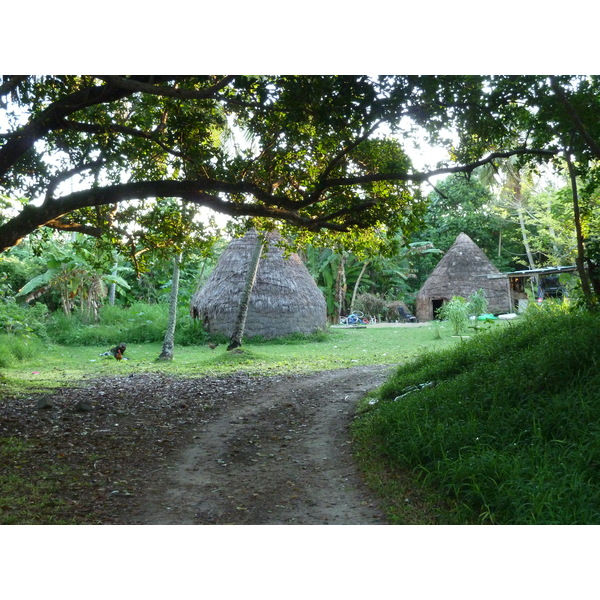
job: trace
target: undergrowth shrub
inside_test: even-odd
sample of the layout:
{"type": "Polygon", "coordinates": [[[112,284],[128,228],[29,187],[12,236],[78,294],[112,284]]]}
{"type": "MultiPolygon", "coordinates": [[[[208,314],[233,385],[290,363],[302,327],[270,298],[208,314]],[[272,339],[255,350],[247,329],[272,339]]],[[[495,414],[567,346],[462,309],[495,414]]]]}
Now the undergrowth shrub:
{"type": "Polygon", "coordinates": [[[389,312],[387,302],[382,298],[373,294],[368,293],[365,293],[357,295],[355,303],[355,309],[362,312],[365,315],[382,319],[386,319],[389,312]]]}
{"type": "MultiPolygon", "coordinates": [[[[122,341],[126,343],[157,343],[163,341],[167,325],[168,315],[168,303],[153,304],[137,303],[128,308],[106,305],[99,310],[99,323],[87,324],[77,313],[68,316],[58,312],[53,314],[47,327],[48,334],[54,342],[65,345],[113,345],[122,341]]],[[[200,322],[192,319],[187,306],[180,306],[178,312],[175,343],[181,345],[203,344],[209,339],[200,322]]]]}
{"type": "Polygon", "coordinates": [[[45,304],[39,303],[31,305],[23,305],[19,304],[12,297],[0,298],[0,332],[18,335],[34,335],[43,339],[47,336],[46,327],[46,321],[48,317],[48,310],[45,304]]]}
{"type": "Polygon", "coordinates": [[[396,300],[389,301],[377,295],[366,293],[357,295],[355,303],[355,309],[370,317],[375,317],[381,321],[397,322],[399,318],[399,306],[410,311],[406,303],[402,301],[396,300]]]}
{"type": "Polygon", "coordinates": [[[381,388],[376,404],[356,422],[355,431],[358,438],[375,449],[390,466],[415,472],[417,478],[455,506],[453,519],[460,523],[544,524],[598,524],[600,520],[600,349],[597,341],[600,335],[600,316],[584,313],[561,313],[539,310],[517,324],[483,333],[443,352],[425,355],[399,368],[391,380],[381,388]]]}
{"type": "Polygon", "coordinates": [[[20,361],[33,358],[43,353],[45,347],[42,341],[38,338],[34,336],[26,337],[13,334],[0,334],[0,368],[6,368],[11,366],[20,361]]]}

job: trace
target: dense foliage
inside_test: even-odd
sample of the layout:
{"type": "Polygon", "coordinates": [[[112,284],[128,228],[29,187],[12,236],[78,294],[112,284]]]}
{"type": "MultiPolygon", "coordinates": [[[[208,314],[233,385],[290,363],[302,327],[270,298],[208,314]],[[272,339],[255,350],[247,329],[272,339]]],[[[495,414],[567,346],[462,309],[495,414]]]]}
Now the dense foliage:
{"type": "MultiPolygon", "coordinates": [[[[237,219],[253,217],[259,225],[294,229],[297,243],[331,247],[327,232],[335,232],[335,244],[354,252],[390,252],[390,241],[401,235],[407,242],[419,227],[426,208],[420,185],[435,175],[457,173],[473,174],[480,165],[501,171],[509,158],[513,173],[534,172],[545,162],[569,175],[570,191],[566,198],[573,212],[577,264],[588,304],[598,292],[597,193],[600,128],[597,119],[599,77],[491,76],[3,76],[0,85],[0,249],[5,250],[35,232],[46,236],[50,230],[76,231],[96,237],[110,251],[129,256],[135,270],[144,270],[149,248],[176,255],[194,242],[199,248],[220,234],[198,209],[207,207],[237,219]],[[447,160],[418,173],[412,166],[409,149],[423,138],[447,151],[447,160]]],[[[505,265],[518,238],[505,228],[506,215],[494,213],[466,188],[466,196],[446,195],[431,199],[429,229],[440,228],[434,217],[449,211],[479,236],[485,247],[495,242],[505,265]],[[487,217],[491,225],[486,232],[481,220],[487,217]]],[[[550,254],[549,245],[558,250],[564,239],[555,238],[530,251],[550,254]]],[[[506,187],[518,193],[524,180],[512,177],[506,187]]],[[[443,239],[457,223],[434,242],[444,251],[443,239]]],[[[564,217],[555,212],[551,229],[564,217]]],[[[519,203],[522,218],[532,213],[519,203]]]]}

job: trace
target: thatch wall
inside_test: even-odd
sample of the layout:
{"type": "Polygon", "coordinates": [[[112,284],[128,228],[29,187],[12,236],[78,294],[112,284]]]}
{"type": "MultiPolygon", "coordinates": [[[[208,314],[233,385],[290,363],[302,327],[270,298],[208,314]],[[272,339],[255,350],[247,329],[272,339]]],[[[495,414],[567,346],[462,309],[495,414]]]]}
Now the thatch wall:
{"type": "MultiPolygon", "coordinates": [[[[257,278],[250,299],[244,334],[249,337],[260,336],[268,339],[296,333],[312,333],[324,328],[327,322],[325,298],[299,256],[293,253],[286,257],[276,242],[281,238],[277,232],[270,232],[268,236],[269,242],[267,251],[263,253],[257,274],[257,278]]],[[[250,231],[242,238],[233,240],[221,256],[215,268],[204,285],[191,299],[191,312],[194,317],[202,319],[205,329],[212,333],[221,333],[228,337],[232,335],[251,255],[256,242],[256,232],[250,231]]]]}
{"type": "Polygon", "coordinates": [[[480,289],[484,290],[488,303],[488,312],[497,314],[511,311],[510,297],[506,278],[494,279],[488,279],[487,275],[500,273],[498,269],[491,263],[484,253],[471,239],[468,235],[461,233],[457,237],[454,243],[435,268],[419,292],[416,299],[416,316],[419,321],[433,321],[435,310],[454,296],[461,296],[465,298],[480,289]]]}

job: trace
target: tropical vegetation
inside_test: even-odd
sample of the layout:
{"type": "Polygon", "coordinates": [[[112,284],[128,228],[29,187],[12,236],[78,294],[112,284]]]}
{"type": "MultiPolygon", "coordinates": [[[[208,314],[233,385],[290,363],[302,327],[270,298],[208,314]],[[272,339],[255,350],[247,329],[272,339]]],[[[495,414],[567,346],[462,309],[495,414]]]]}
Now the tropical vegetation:
{"type": "MultiPolygon", "coordinates": [[[[396,320],[398,305],[408,306],[439,259],[462,231],[471,237],[501,271],[575,264],[576,275],[560,275],[570,297],[570,312],[537,312],[518,322],[480,326],[476,316],[486,313],[484,297],[456,298],[441,311],[459,338],[404,365],[365,409],[355,431],[365,466],[388,496],[404,480],[454,522],[598,522],[594,399],[598,393],[594,349],[600,293],[600,139],[599,76],[1,76],[0,83],[0,367],[5,386],[17,385],[10,375],[45,356],[49,364],[68,347],[92,356],[125,339],[152,370],[157,355],[171,362],[176,353],[182,360],[159,368],[175,370],[206,353],[205,343],[229,343],[210,335],[189,314],[189,299],[214,266],[228,239],[248,228],[281,230],[291,250],[298,250],[325,296],[331,324],[356,309],[378,319],[396,320]],[[413,165],[411,146],[417,141],[446,149],[446,159],[418,170],[413,165]]],[[[210,368],[255,368],[268,352],[260,340],[244,340],[244,355],[212,354],[210,368]]],[[[349,340],[351,334],[335,332],[320,346],[315,338],[300,341],[331,354],[305,363],[311,368],[331,367],[332,340],[349,340]]],[[[391,351],[381,361],[402,364],[413,352],[391,351]]],[[[421,329],[437,341],[446,340],[444,324],[421,329]]],[[[391,501],[391,517],[403,523],[407,516],[391,501]]],[[[337,366],[363,360],[345,355],[337,366]]],[[[240,328],[230,347],[242,344],[240,328]]],[[[300,342],[286,346],[291,357],[300,342]]]]}

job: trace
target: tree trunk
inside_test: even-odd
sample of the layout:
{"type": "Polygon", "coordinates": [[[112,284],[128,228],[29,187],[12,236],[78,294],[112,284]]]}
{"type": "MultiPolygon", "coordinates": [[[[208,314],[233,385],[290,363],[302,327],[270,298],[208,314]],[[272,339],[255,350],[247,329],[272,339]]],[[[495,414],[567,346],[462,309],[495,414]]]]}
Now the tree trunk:
{"type": "Polygon", "coordinates": [[[238,313],[231,338],[227,350],[229,351],[241,346],[249,306],[249,302],[256,279],[257,274],[264,245],[263,241],[259,235],[257,235],[256,244],[251,257],[245,282],[240,301],[238,313]]]}
{"type": "Polygon", "coordinates": [[[169,302],[169,312],[167,326],[161,353],[157,360],[173,360],[174,354],[174,339],[177,319],[178,295],[180,271],[179,266],[183,256],[180,254],[175,257],[172,277],[171,290],[169,302]]]}
{"type": "Polygon", "coordinates": [[[514,189],[514,195],[515,201],[523,243],[526,253],[530,269],[534,269],[536,268],[532,253],[531,252],[530,246],[524,219],[524,210],[520,184],[517,184],[514,189]]]}
{"type": "Polygon", "coordinates": [[[354,306],[359,286],[362,278],[365,272],[367,267],[372,261],[368,260],[364,262],[363,266],[354,286],[350,307],[350,313],[354,313],[354,306]]]}
{"type": "MultiPolygon", "coordinates": [[[[525,226],[524,218],[523,213],[523,207],[519,202],[517,205],[517,210],[519,221],[522,237],[523,245],[524,245],[530,269],[534,269],[536,268],[531,251],[529,244],[527,233],[525,226]]],[[[535,281],[535,285],[538,285],[538,277],[536,276],[531,278],[534,283],[535,281]]]]}
{"type": "MultiPolygon", "coordinates": [[[[109,291],[108,298],[110,306],[114,306],[116,293],[116,285],[114,282],[109,285],[109,291]]],[[[117,273],[118,263],[115,261],[112,271],[112,275],[116,277],[117,273]]]]}
{"type": "Polygon", "coordinates": [[[345,270],[345,256],[344,252],[341,252],[336,279],[336,299],[338,312],[337,317],[338,324],[344,310],[345,300],[347,288],[347,284],[345,270]]]}
{"type": "Polygon", "coordinates": [[[591,307],[593,304],[593,297],[589,279],[585,267],[585,254],[584,241],[581,223],[581,217],[578,194],[575,169],[567,153],[567,163],[571,183],[573,200],[574,217],[576,233],[577,247],[577,256],[576,263],[582,286],[582,291],[587,305],[591,307]]]}
{"type": "MultiPolygon", "coordinates": [[[[512,190],[515,205],[517,212],[523,244],[526,254],[530,270],[536,269],[536,267],[529,243],[524,217],[524,211],[522,190],[521,181],[521,175],[519,169],[514,169],[510,171],[509,180],[509,185],[512,190]]],[[[532,287],[534,286],[539,286],[539,278],[536,276],[531,278],[532,287]]]]}

